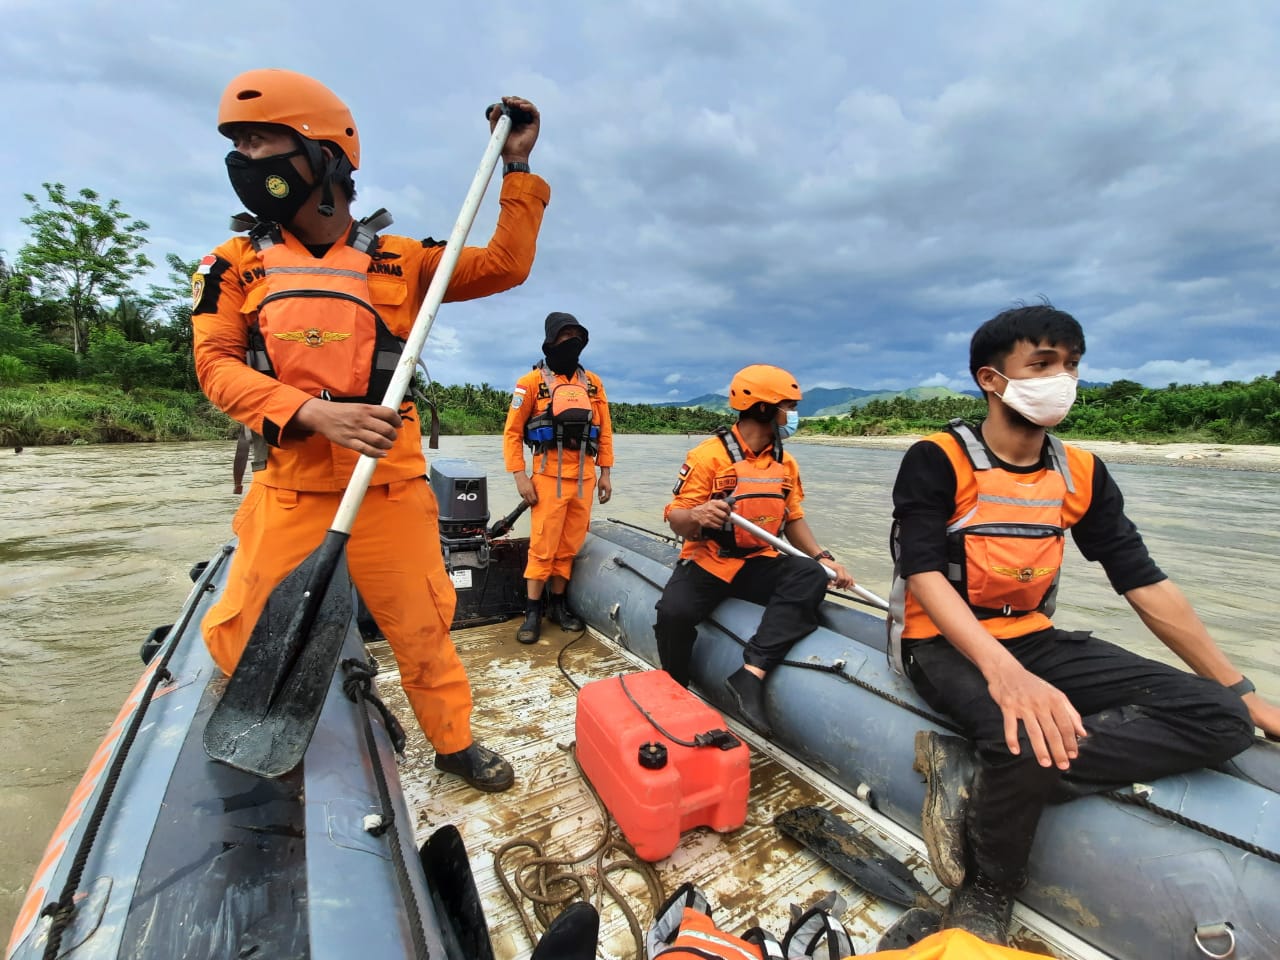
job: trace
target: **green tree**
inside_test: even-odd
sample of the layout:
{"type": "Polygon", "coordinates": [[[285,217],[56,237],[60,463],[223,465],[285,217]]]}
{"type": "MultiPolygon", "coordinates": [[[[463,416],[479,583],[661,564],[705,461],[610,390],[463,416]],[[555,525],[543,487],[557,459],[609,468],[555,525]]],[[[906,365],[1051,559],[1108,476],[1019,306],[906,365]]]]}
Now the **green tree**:
{"type": "Polygon", "coordinates": [[[96,192],[83,187],[73,199],[62,184],[45,182],[48,207],[30,193],[24,195],[34,212],[21,220],[34,231],[31,239],[19,252],[17,267],[35,280],[43,296],[63,299],[69,308],[72,350],[78,354],[85,353],[91,323],[99,316],[101,298],[127,294],[130,279],[154,265],[140,250],[148,242],[143,234],[150,226],[125,214],[115,198],[102,205],[96,192]]]}

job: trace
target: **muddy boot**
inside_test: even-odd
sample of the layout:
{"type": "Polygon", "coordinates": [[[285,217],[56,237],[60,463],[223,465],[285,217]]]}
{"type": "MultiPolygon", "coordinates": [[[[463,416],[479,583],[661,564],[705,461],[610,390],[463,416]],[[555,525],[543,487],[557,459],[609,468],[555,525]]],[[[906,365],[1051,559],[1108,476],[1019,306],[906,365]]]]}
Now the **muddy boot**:
{"type": "Polygon", "coordinates": [[[952,889],[958,889],[965,880],[966,846],[966,812],[970,798],[974,767],[971,744],[963,738],[942,735],[934,731],[917,731],[915,738],[915,757],[913,766],[926,780],[926,791],[922,814],[922,830],[933,871],[941,883],[952,889]]]}
{"type": "Polygon", "coordinates": [[[765,710],[764,697],[764,681],[743,667],[738,670],[726,679],[725,685],[734,698],[739,715],[743,719],[754,729],[761,734],[767,736],[772,732],[765,710]]]}
{"type": "Polygon", "coordinates": [[[561,630],[568,632],[579,632],[585,629],[584,622],[568,608],[566,594],[549,593],[548,598],[549,603],[548,612],[548,619],[559,626],[561,630]]]}
{"type": "Polygon", "coordinates": [[[517,631],[516,638],[519,643],[527,645],[536,643],[540,637],[542,616],[541,609],[541,599],[528,599],[525,618],[517,631]]]}
{"type": "Polygon", "coordinates": [[[582,901],[577,901],[571,904],[554,919],[534,949],[531,960],[592,960],[596,957],[599,922],[599,915],[593,906],[582,901]]]}
{"type": "Polygon", "coordinates": [[[962,929],[989,943],[1001,946],[1008,946],[1008,933],[1013,902],[1013,891],[997,884],[975,869],[972,876],[958,889],[953,893],[943,917],[943,927],[962,929]]]}
{"type": "Polygon", "coordinates": [[[875,948],[877,952],[904,949],[912,946],[941,929],[942,917],[940,911],[919,907],[912,907],[907,910],[884,931],[875,948]]]}
{"type": "Polygon", "coordinates": [[[460,777],[476,789],[487,792],[503,792],[514,784],[514,773],[512,767],[500,755],[478,744],[474,743],[464,750],[447,754],[436,753],[434,764],[437,769],[460,777]]]}

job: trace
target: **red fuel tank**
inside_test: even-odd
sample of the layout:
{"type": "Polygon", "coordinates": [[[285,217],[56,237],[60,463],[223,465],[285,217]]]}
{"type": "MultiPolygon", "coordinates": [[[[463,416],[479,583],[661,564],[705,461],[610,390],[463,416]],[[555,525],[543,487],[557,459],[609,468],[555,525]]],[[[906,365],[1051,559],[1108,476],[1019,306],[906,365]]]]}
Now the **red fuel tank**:
{"type": "Polygon", "coordinates": [[[577,756],[582,768],[639,857],[649,862],[664,858],[676,850],[681,832],[700,825],[725,833],[745,823],[750,776],[748,747],[729,731],[720,714],[671,679],[665,671],[655,670],[590,682],[579,690],[576,715],[577,756]]]}

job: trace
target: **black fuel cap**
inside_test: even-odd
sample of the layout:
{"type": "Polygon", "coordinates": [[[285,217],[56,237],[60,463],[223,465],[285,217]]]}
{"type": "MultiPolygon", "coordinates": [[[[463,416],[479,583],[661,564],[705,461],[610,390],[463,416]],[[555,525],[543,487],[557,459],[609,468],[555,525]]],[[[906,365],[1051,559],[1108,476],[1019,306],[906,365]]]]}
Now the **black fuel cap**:
{"type": "Polygon", "coordinates": [[[638,758],[640,765],[647,769],[661,769],[667,764],[668,754],[667,748],[660,742],[648,742],[640,746],[638,758]]]}

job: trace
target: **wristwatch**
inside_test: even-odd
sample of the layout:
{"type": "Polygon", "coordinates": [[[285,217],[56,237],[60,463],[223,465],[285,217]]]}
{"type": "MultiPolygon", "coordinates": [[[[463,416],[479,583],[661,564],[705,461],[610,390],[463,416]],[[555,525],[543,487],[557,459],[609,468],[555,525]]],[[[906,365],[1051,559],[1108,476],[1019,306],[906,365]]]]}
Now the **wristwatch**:
{"type": "Polygon", "coordinates": [[[509,174],[514,172],[531,173],[530,166],[527,162],[517,161],[504,163],[503,172],[504,177],[509,174]]]}
{"type": "Polygon", "coordinates": [[[818,560],[826,559],[834,562],[835,559],[833,555],[829,550],[824,549],[813,556],[813,559],[818,560]]]}
{"type": "Polygon", "coordinates": [[[1228,689],[1242,697],[1257,690],[1255,686],[1247,677],[1242,676],[1241,680],[1233,684],[1228,686],[1228,689]]]}

